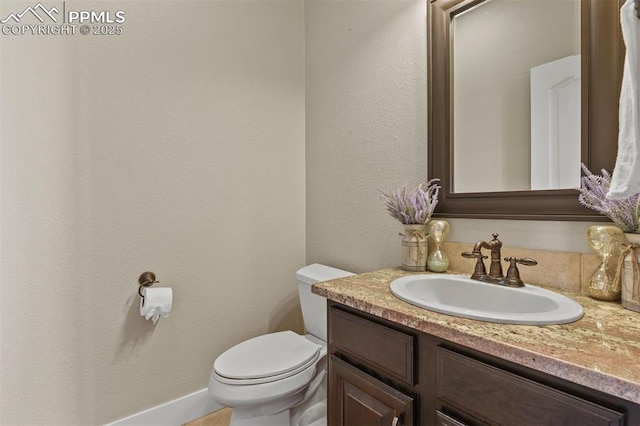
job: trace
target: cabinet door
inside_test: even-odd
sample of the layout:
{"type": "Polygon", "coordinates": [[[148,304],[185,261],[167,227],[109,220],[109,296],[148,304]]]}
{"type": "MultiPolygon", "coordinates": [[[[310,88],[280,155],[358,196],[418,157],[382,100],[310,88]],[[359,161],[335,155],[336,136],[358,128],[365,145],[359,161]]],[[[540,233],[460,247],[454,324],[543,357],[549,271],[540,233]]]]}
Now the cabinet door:
{"type": "Polygon", "coordinates": [[[376,379],[331,354],[329,361],[329,381],[330,385],[328,399],[329,412],[328,413],[330,426],[390,426],[413,425],[413,398],[376,379]]]}
{"type": "Polygon", "coordinates": [[[437,410],[436,413],[436,426],[467,426],[466,424],[450,416],[439,410],[437,410]]]}

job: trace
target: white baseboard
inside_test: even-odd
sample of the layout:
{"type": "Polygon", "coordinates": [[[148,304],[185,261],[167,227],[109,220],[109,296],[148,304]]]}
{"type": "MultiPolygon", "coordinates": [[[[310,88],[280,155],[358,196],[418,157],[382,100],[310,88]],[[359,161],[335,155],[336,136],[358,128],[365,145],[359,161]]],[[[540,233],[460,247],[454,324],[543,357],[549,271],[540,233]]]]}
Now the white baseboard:
{"type": "Polygon", "coordinates": [[[143,411],[108,424],[107,426],[178,426],[224,407],[212,400],[206,388],[201,390],[143,411]]]}

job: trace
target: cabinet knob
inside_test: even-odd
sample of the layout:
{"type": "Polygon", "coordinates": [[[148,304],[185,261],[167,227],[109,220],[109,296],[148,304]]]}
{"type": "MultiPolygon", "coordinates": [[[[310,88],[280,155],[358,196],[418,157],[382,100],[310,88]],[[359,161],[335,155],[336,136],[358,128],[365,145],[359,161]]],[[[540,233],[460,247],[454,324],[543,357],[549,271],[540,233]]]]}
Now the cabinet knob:
{"type": "Polygon", "coordinates": [[[399,420],[401,419],[397,416],[395,417],[394,417],[392,421],[391,426],[398,426],[399,424],[399,420]]]}

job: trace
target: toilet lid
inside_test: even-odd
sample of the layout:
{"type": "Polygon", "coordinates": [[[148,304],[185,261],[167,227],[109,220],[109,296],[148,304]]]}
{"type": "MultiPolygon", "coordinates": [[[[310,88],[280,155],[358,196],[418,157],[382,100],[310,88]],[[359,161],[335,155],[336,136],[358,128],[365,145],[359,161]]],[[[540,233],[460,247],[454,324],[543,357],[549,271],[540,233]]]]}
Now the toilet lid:
{"type": "Polygon", "coordinates": [[[320,346],[291,331],[285,331],[259,336],[245,341],[227,350],[214,361],[214,371],[223,382],[234,383],[241,381],[246,384],[264,383],[288,377],[301,371],[313,364],[319,358],[320,346]]]}

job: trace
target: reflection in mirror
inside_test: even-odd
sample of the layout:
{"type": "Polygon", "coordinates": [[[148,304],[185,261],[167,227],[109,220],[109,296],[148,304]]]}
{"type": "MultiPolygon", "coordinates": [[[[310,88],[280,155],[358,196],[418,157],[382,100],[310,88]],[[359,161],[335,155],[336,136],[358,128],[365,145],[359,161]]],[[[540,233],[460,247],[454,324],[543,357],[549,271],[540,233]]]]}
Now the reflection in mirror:
{"type": "MultiPolygon", "coordinates": [[[[455,186],[454,147],[458,142],[454,133],[453,115],[455,110],[453,74],[459,67],[454,60],[454,22],[459,15],[479,4],[483,0],[430,0],[428,12],[429,34],[428,103],[428,178],[439,178],[442,186],[434,218],[464,217],[468,218],[603,221],[603,217],[579,204],[577,189],[519,190],[490,191],[488,184],[498,178],[490,174],[492,168],[504,163],[496,149],[483,146],[484,151],[495,151],[495,156],[488,161],[476,159],[473,164],[480,165],[467,173],[483,184],[482,192],[457,192],[455,186]]],[[[622,0],[580,0],[580,23],[581,97],[580,101],[581,143],[581,160],[590,170],[612,170],[615,162],[618,127],[618,106],[624,57],[624,43],[621,36],[619,16],[622,0]]],[[[504,51],[509,44],[504,36],[499,40],[492,40],[491,44],[504,51]]],[[[573,0],[531,0],[535,3],[549,2],[557,6],[573,0]]],[[[527,52],[543,42],[536,39],[521,48],[527,52]]],[[[480,154],[468,152],[464,154],[467,159],[480,154]]],[[[556,25],[546,29],[547,33],[556,29],[556,25]]],[[[527,15],[521,26],[531,17],[527,15]]],[[[480,6],[477,11],[482,11],[486,6],[480,6]]],[[[467,15],[472,16],[476,11],[470,11],[467,15]]],[[[510,152],[509,139],[505,139],[510,152]]],[[[512,67],[510,62],[502,67],[512,67]]],[[[517,155],[526,156],[526,151],[517,155]]],[[[574,55],[570,53],[562,57],[574,55]]]]}
{"type": "Polygon", "coordinates": [[[452,22],[453,134],[453,193],[459,193],[577,188],[579,184],[581,152],[580,116],[580,66],[580,0],[488,0],[455,15],[452,22]]]}

